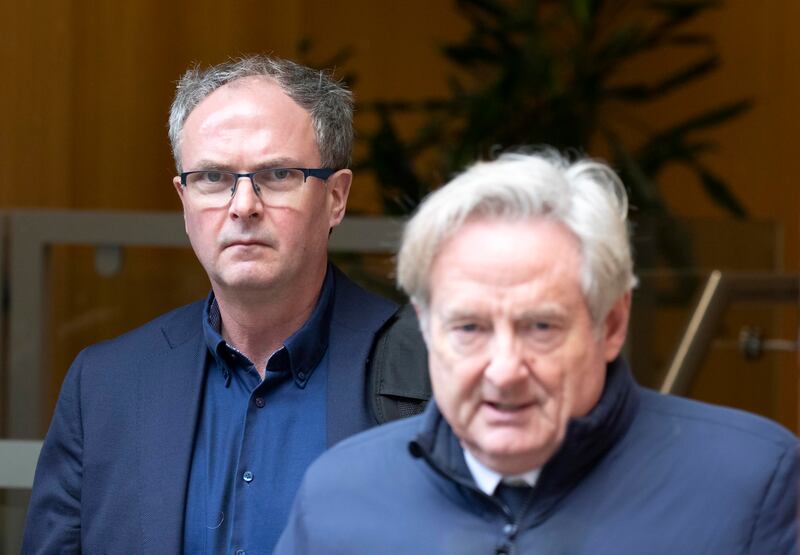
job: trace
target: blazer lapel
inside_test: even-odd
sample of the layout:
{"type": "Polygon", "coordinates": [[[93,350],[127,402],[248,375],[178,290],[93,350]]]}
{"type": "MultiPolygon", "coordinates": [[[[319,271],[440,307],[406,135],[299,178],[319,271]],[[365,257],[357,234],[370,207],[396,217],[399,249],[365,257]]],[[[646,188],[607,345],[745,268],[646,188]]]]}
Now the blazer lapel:
{"type": "Polygon", "coordinates": [[[142,545],[144,553],[178,553],[182,548],[186,494],[204,379],[206,347],[202,339],[200,323],[201,313],[192,311],[196,316],[163,328],[171,347],[134,370],[138,374],[137,403],[139,410],[139,462],[138,466],[141,500],[142,545]]]}
{"type": "Polygon", "coordinates": [[[329,447],[341,440],[377,424],[376,420],[371,417],[366,400],[366,361],[374,334],[362,331],[357,332],[350,330],[346,333],[334,334],[333,329],[330,336],[327,405],[327,442],[329,447]]]}

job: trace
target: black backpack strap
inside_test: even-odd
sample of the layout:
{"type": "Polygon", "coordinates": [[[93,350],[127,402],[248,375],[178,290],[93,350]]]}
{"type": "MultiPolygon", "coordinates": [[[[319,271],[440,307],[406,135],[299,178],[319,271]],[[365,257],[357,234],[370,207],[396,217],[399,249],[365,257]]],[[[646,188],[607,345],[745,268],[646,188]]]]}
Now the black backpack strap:
{"type": "Polygon", "coordinates": [[[368,364],[367,373],[368,394],[373,414],[379,424],[418,414],[423,411],[432,394],[427,362],[427,351],[413,306],[407,304],[400,308],[378,332],[368,364]]]}

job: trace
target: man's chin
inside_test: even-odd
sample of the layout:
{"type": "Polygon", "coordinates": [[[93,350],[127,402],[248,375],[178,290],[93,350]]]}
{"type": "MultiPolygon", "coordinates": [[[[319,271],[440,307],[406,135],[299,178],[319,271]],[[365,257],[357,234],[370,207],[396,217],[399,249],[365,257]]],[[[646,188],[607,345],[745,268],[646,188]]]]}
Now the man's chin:
{"type": "Polygon", "coordinates": [[[483,440],[469,448],[477,458],[481,459],[485,458],[484,464],[502,474],[518,474],[543,466],[547,461],[558,449],[563,439],[563,435],[554,430],[539,434],[533,434],[528,430],[495,430],[482,433],[483,440]]]}
{"type": "Polygon", "coordinates": [[[264,264],[267,258],[274,257],[276,250],[271,246],[264,243],[248,243],[238,244],[227,246],[222,252],[227,264],[248,263],[264,264]]]}
{"type": "Polygon", "coordinates": [[[275,289],[279,282],[273,275],[262,272],[258,273],[245,271],[240,271],[236,272],[225,272],[217,282],[228,294],[244,294],[261,293],[275,289]]]}

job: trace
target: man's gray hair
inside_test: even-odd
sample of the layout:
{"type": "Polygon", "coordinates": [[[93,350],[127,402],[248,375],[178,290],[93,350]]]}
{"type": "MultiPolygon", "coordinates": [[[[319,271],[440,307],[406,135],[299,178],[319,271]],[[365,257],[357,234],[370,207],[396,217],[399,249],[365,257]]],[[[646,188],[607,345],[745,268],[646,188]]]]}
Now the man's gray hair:
{"type": "Polygon", "coordinates": [[[274,82],[294,101],[310,113],[323,166],[338,169],[347,168],[350,163],[353,139],[353,102],[351,93],[344,84],[334,79],[331,73],[306,67],[288,60],[261,55],[255,55],[236,59],[201,70],[198,65],[191,68],[178,80],[175,96],[170,109],[169,122],[169,135],[177,170],[182,171],[180,150],[183,127],[188,116],[197,105],[217,89],[229,83],[248,77],[266,77],[274,82]]]}
{"type": "Polygon", "coordinates": [[[624,186],[618,176],[604,163],[588,159],[572,162],[552,149],[532,153],[507,153],[493,161],[477,163],[426,198],[406,225],[398,258],[397,283],[424,312],[430,300],[430,274],[434,260],[444,243],[470,220],[481,219],[514,220],[544,218],[564,224],[579,240],[582,258],[581,285],[594,322],[599,324],[617,300],[636,285],[627,220],[628,201],[624,186]]]}

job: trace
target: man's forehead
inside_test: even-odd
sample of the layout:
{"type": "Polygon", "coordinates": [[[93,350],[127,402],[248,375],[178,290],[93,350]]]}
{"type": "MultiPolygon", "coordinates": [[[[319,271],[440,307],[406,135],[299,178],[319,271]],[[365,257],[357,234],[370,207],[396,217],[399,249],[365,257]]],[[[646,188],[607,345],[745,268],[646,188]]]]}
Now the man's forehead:
{"type": "Polygon", "coordinates": [[[491,227],[472,229],[478,233],[461,235],[447,245],[437,256],[433,266],[430,284],[430,304],[440,317],[451,319],[470,316],[485,318],[506,318],[514,320],[564,318],[569,312],[581,310],[586,305],[580,279],[580,258],[571,236],[561,234],[561,229],[550,227],[551,233],[540,234],[530,229],[491,227]],[[500,234],[491,234],[498,229],[500,234]]]}
{"type": "Polygon", "coordinates": [[[278,84],[274,79],[266,76],[248,76],[233,81],[221,86],[209,94],[194,106],[187,116],[186,123],[199,117],[215,116],[218,112],[232,111],[235,107],[249,104],[253,106],[267,108],[274,105],[277,110],[284,111],[288,110],[300,117],[310,117],[309,112],[297,104],[278,84]]]}
{"type": "Polygon", "coordinates": [[[457,291],[452,295],[444,295],[438,298],[433,305],[434,311],[439,318],[447,321],[476,318],[481,319],[507,318],[516,321],[523,321],[543,319],[564,318],[574,309],[574,302],[566,302],[561,298],[515,297],[511,296],[507,298],[495,297],[485,297],[461,295],[457,291]]]}
{"type": "Polygon", "coordinates": [[[484,260],[489,260],[500,267],[513,267],[532,264],[548,266],[561,263],[579,265],[581,257],[581,245],[574,233],[565,224],[543,216],[536,216],[506,219],[499,216],[473,216],[468,219],[457,229],[452,232],[439,244],[432,261],[433,268],[440,264],[451,266],[467,267],[471,265],[484,266],[484,260]]]}
{"type": "Polygon", "coordinates": [[[540,297],[546,294],[567,294],[580,288],[581,257],[577,246],[570,235],[557,228],[551,228],[549,233],[539,233],[527,230],[489,226],[483,229],[475,227],[450,239],[436,255],[433,260],[430,277],[431,297],[439,295],[456,296],[482,295],[494,298],[508,296],[516,300],[523,300],[527,296],[540,297]]]}
{"type": "Polygon", "coordinates": [[[255,77],[240,79],[217,89],[196,106],[188,116],[183,127],[180,148],[183,164],[197,165],[195,158],[212,158],[217,163],[232,163],[240,167],[240,160],[228,160],[232,154],[248,153],[259,160],[249,160],[247,165],[266,163],[273,158],[287,158],[312,162],[318,155],[316,138],[310,113],[293,100],[273,81],[267,78],[255,77]]]}

